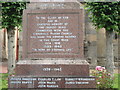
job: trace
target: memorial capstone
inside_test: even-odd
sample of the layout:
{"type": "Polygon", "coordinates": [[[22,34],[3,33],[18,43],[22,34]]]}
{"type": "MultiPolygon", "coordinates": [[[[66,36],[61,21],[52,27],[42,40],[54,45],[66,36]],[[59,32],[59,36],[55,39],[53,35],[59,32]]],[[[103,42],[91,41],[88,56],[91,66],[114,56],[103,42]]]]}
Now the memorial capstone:
{"type": "Polygon", "coordinates": [[[47,2],[38,2],[36,3],[34,2],[27,5],[27,9],[23,11],[23,53],[22,57],[23,59],[18,61],[16,65],[15,72],[15,76],[9,76],[9,89],[15,90],[20,89],[26,89],[24,90],[30,89],[34,90],[35,89],[63,89],[61,90],[68,89],[95,89],[96,87],[95,77],[91,77],[89,74],[89,64],[84,58],[84,51],[83,47],[84,47],[83,43],[84,37],[84,11],[83,9],[78,2],[58,2],[52,1],[54,2],[45,1],[47,2]]]}

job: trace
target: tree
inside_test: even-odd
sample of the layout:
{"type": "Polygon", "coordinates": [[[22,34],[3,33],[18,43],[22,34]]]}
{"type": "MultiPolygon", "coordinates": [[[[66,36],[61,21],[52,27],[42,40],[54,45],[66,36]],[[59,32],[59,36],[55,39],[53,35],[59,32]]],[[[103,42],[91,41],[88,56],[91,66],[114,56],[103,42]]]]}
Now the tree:
{"type": "Polygon", "coordinates": [[[118,14],[120,10],[119,7],[120,2],[87,2],[86,5],[87,9],[91,14],[91,16],[90,17],[93,23],[98,29],[103,28],[107,29],[106,30],[106,65],[105,65],[109,73],[110,72],[113,76],[114,67],[114,63],[113,48],[113,32],[117,32],[120,33],[119,22],[120,24],[120,16],[118,14]]]}
{"type": "Polygon", "coordinates": [[[14,69],[15,65],[15,56],[14,52],[15,54],[15,48],[14,50],[15,44],[15,27],[19,27],[18,28],[21,26],[22,18],[22,12],[25,7],[26,7],[26,3],[24,2],[2,2],[2,19],[1,17],[2,24],[2,28],[6,28],[8,33],[8,71],[10,74],[13,69],[14,69]]]}

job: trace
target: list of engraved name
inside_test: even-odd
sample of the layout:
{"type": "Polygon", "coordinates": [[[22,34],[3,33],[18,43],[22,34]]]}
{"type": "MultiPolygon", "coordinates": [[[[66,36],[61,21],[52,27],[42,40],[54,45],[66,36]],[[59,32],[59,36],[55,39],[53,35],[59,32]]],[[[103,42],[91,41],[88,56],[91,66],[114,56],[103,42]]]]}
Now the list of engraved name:
{"type": "Polygon", "coordinates": [[[79,78],[75,77],[77,78],[62,77],[50,77],[52,78],[48,77],[32,77],[34,78],[28,77],[21,77],[23,78],[18,77],[14,77],[10,79],[10,83],[13,84],[22,84],[20,85],[29,84],[34,85],[34,87],[39,88],[60,88],[61,87],[62,89],[61,85],[61,81],[63,85],[62,86],[66,87],[68,85],[72,85],[76,86],[77,85],[82,85],[80,86],[85,85],[90,85],[91,82],[95,80],[95,78],[79,78]],[[35,83],[36,82],[36,84],[32,84],[35,83]]]}

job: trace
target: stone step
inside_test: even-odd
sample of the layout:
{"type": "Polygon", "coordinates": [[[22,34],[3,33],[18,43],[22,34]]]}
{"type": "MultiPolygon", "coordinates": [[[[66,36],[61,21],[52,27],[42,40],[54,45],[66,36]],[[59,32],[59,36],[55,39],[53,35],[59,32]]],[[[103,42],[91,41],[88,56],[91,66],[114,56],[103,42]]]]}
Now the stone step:
{"type": "Polygon", "coordinates": [[[17,64],[15,71],[16,75],[26,75],[41,76],[89,76],[89,65],[86,61],[82,60],[65,60],[67,61],[63,60],[65,61],[61,60],[50,60],[52,61],[48,60],[31,60],[33,61],[28,60],[24,61],[26,60],[22,61],[19,61],[17,64]]]}

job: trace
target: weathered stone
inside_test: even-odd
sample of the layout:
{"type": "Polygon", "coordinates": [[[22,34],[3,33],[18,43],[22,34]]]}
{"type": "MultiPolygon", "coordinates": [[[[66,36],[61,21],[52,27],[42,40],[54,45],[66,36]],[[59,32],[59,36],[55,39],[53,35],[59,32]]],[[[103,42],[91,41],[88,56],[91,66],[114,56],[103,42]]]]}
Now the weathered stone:
{"type": "Polygon", "coordinates": [[[16,71],[16,75],[20,75],[18,76],[23,75],[23,76],[25,75],[42,76],[46,76],[50,77],[51,75],[51,77],[56,76],[84,76],[88,77],[89,75],[89,65],[86,61],[85,63],[85,60],[26,60],[22,61],[19,61],[19,63],[17,63],[16,71]]]}
{"type": "Polygon", "coordinates": [[[27,9],[40,9],[38,10],[42,9],[40,10],[50,9],[48,10],[53,9],[78,9],[82,8],[82,5],[80,3],[76,2],[53,2],[55,3],[51,2],[42,2],[40,3],[31,3],[27,5],[27,9]]]}
{"type": "Polygon", "coordinates": [[[83,9],[67,10],[68,9],[60,10],[56,9],[54,10],[25,10],[24,13],[24,30],[23,53],[23,59],[28,58],[28,59],[43,58],[82,58],[80,59],[84,58],[83,51],[83,9]]]}

